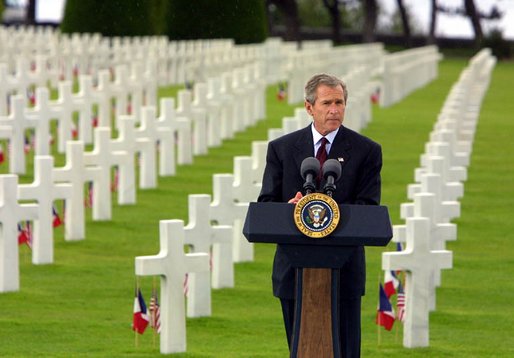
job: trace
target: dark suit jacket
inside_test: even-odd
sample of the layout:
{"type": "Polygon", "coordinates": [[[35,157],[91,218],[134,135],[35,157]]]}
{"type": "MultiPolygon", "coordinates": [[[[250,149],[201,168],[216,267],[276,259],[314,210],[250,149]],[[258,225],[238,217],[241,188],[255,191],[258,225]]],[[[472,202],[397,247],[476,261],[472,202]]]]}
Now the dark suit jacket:
{"type": "MultiPolygon", "coordinates": [[[[382,166],[382,157],[380,145],[354,131],[341,126],[329,152],[328,159],[338,159],[342,166],[342,175],[336,183],[337,189],[333,196],[334,200],[340,204],[378,205],[380,201],[381,189],[380,171],[382,166]]],[[[314,156],[314,147],[311,126],[305,128],[283,136],[269,142],[261,192],[257,201],[286,202],[295,196],[298,191],[302,191],[304,181],[300,172],[301,163],[305,158],[314,156]]],[[[364,296],[365,282],[365,265],[364,246],[353,247],[354,252],[350,255],[341,272],[341,298],[346,299],[364,296]]],[[[282,252],[279,244],[275,254],[272,278],[274,295],[280,298],[294,299],[295,272],[282,252]]]]}

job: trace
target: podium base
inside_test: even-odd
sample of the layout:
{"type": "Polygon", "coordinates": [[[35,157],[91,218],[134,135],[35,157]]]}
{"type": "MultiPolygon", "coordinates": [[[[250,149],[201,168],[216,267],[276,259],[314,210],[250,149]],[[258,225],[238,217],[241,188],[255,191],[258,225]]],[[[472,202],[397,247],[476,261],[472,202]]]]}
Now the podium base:
{"type": "Polygon", "coordinates": [[[341,352],[339,332],[339,283],[340,269],[315,268],[296,268],[296,286],[295,313],[291,351],[291,357],[341,357],[341,352]]]}

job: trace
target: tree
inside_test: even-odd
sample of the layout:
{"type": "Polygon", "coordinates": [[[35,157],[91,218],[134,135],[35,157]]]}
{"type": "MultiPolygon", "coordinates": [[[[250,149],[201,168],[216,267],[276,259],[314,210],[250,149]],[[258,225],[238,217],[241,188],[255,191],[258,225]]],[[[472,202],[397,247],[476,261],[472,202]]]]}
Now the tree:
{"type": "Polygon", "coordinates": [[[194,39],[209,39],[232,38],[237,43],[254,43],[264,41],[267,35],[265,5],[263,1],[259,0],[174,0],[169,2],[167,15],[168,25],[168,36],[173,40],[194,39]]]}
{"type": "Polygon", "coordinates": [[[25,25],[35,25],[36,23],[36,15],[35,17],[36,11],[36,0],[29,0],[27,4],[25,21],[25,25]]]}
{"type": "Polygon", "coordinates": [[[436,6],[438,11],[449,15],[464,16],[468,17],[472,25],[474,31],[475,37],[475,45],[480,46],[484,39],[484,35],[482,29],[481,20],[497,20],[502,18],[503,14],[494,4],[488,13],[479,11],[475,5],[474,0],[463,0],[463,7],[447,7],[440,5],[436,6]]]}
{"type": "Polygon", "coordinates": [[[276,6],[276,7],[280,12],[284,19],[284,24],[286,28],[285,40],[292,41],[300,41],[300,23],[298,7],[296,0],[267,0],[268,16],[271,16],[269,12],[272,6],[276,6]]]}
{"type": "Polygon", "coordinates": [[[363,0],[364,12],[364,21],[362,33],[363,33],[363,42],[367,43],[374,42],[375,38],[375,29],[377,20],[378,12],[378,6],[376,0],[363,0]]]}
{"type": "Polygon", "coordinates": [[[428,44],[435,44],[436,42],[435,32],[437,16],[437,0],[431,0],[431,10],[430,25],[428,37],[428,44]]]}
{"type": "Polygon", "coordinates": [[[403,32],[404,36],[405,46],[409,48],[412,47],[411,38],[411,30],[409,22],[409,16],[406,8],[403,2],[403,0],[397,0],[398,9],[401,17],[402,23],[403,32]]]}
{"type": "Polygon", "coordinates": [[[483,33],[480,21],[479,14],[477,10],[473,0],[464,0],[464,3],[465,11],[471,22],[475,35],[475,43],[478,45],[482,43],[483,41],[483,33]]]}
{"type": "Polygon", "coordinates": [[[63,19],[60,28],[61,32],[66,33],[71,33],[75,32],[84,33],[99,33],[105,36],[134,36],[153,35],[155,26],[153,23],[156,19],[151,19],[150,14],[150,10],[154,3],[152,0],[112,0],[108,1],[100,0],[67,0],[65,6],[63,19]]]}
{"type": "Polygon", "coordinates": [[[339,6],[340,2],[337,0],[322,0],[329,13],[331,18],[332,26],[332,39],[335,44],[341,43],[340,26],[341,28],[341,16],[339,6]]]}

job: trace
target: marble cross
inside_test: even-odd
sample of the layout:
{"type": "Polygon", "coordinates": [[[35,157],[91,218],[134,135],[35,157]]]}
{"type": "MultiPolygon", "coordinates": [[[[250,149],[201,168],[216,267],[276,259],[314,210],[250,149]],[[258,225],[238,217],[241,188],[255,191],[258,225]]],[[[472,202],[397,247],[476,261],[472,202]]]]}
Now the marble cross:
{"type": "MultiPolygon", "coordinates": [[[[184,276],[188,273],[206,273],[208,279],[209,269],[209,255],[205,253],[192,253],[184,254],[185,233],[183,220],[163,220],[159,222],[160,232],[160,252],[153,256],[140,256],[135,258],[135,274],[140,276],[157,275],[161,276],[161,295],[160,299],[161,319],[160,352],[164,354],[186,352],[186,326],[185,299],[183,291],[184,276]]],[[[196,299],[195,292],[190,292],[188,301],[196,299]]],[[[210,294],[208,304],[210,308],[210,294]]]]}
{"type": "Polygon", "coordinates": [[[383,252],[382,257],[382,270],[399,270],[406,271],[405,296],[406,296],[403,346],[410,348],[429,346],[429,316],[433,274],[435,270],[447,269],[452,267],[452,252],[444,250],[431,250],[431,237],[430,218],[412,217],[406,220],[407,244],[405,250],[397,252],[383,252]]]}
{"type": "Polygon", "coordinates": [[[213,200],[210,206],[210,219],[221,225],[229,225],[233,227],[232,245],[233,249],[233,256],[234,262],[242,262],[253,261],[254,257],[253,244],[249,243],[243,235],[242,230],[243,225],[248,209],[248,203],[238,203],[234,197],[234,176],[231,174],[215,174],[213,177],[213,200]]]}
{"type": "MultiPolygon", "coordinates": [[[[234,287],[234,270],[232,254],[232,227],[227,225],[212,225],[210,218],[210,210],[211,196],[206,194],[196,194],[194,195],[189,195],[189,221],[185,228],[185,243],[191,246],[192,252],[200,252],[211,253],[212,263],[212,276],[211,283],[213,288],[234,287]]],[[[207,285],[209,279],[203,275],[193,273],[190,277],[190,292],[197,290],[201,292],[209,289],[207,285]]]]}
{"type": "Polygon", "coordinates": [[[38,220],[38,204],[19,204],[17,196],[18,176],[13,174],[0,175],[0,271],[0,292],[18,291],[20,287],[19,260],[18,235],[18,222],[26,220],[38,220]]]}
{"type": "Polygon", "coordinates": [[[54,158],[51,156],[35,156],[34,165],[34,181],[30,184],[20,184],[18,187],[18,198],[21,200],[33,200],[37,201],[38,207],[38,219],[34,224],[33,228],[32,251],[32,262],[35,264],[49,264],[54,262],[53,219],[53,204],[56,199],[61,199],[70,200],[72,193],[72,186],[68,183],[54,183],[52,172],[54,164],[54,158]]]}

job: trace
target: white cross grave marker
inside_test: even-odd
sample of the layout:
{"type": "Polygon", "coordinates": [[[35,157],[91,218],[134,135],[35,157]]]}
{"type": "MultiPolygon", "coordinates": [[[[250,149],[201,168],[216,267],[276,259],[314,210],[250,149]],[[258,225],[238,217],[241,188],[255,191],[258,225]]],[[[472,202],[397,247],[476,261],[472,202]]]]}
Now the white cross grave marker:
{"type": "MultiPolygon", "coordinates": [[[[84,163],[84,144],[80,141],[68,141],[66,148],[66,163],[64,167],[58,168],[54,168],[52,173],[55,182],[67,182],[71,184],[72,190],[71,198],[66,200],[65,217],[65,240],[81,240],[85,238],[85,224],[84,201],[84,183],[92,181],[95,182],[100,179],[100,168],[96,167],[86,167],[84,163]]],[[[99,201],[98,194],[94,192],[93,197],[93,201],[99,201]]]]}
{"type": "Polygon", "coordinates": [[[399,270],[406,271],[406,300],[405,309],[404,338],[403,342],[404,346],[409,348],[420,347],[425,347],[429,345],[429,321],[431,281],[433,277],[433,271],[452,267],[452,252],[443,250],[431,250],[430,219],[418,217],[407,218],[406,228],[407,232],[407,244],[405,250],[398,252],[383,252],[382,257],[382,270],[399,270]]]}
{"type": "MultiPolygon", "coordinates": [[[[185,228],[185,243],[192,247],[193,252],[202,252],[211,253],[212,261],[212,288],[234,287],[234,271],[232,255],[232,227],[225,225],[211,225],[210,214],[210,210],[211,196],[206,194],[188,195],[189,217],[189,221],[185,228]]],[[[209,281],[204,277],[193,274],[190,280],[190,290],[207,290],[210,288],[205,284],[209,281]]],[[[208,312],[210,316],[210,306],[208,312]]]]}
{"type": "MultiPolygon", "coordinates": [[[[180,220],[161,220],[159,224],[160,232],[160,253],[153,256],[140,256],[135,258],[135,274],[143,276],[154,275],[161,275],[161,298],[160,296],[161,321],[160,352],[164,354],[186,352],[186,334],[185,299],[183,289],[184,276],[188,273],[195,272],[199,273],[203,272],[209,274],[209,257],[207,253],[192,253],[184,254],[184,223],[180,220]]],[[[194,298],[194,292],[190,292],[188,301],[194,298]]]]}
{"type": "Polygon", "coordinates": [[[253,244],[249,243],[243,235],[242,230],[243,225],[248,209],[248,203],[237,203],[234,197],[234,176],[231,174],[215,174],[213,177],[213,201],[210,205],[210,218],[221,225],[229,225],[233,227],[232,245],[233,249],[233,256],[234,262],[242,262],[253,261],[253,244]]]}
{"type": "Polygon", "coordinates": [[[53,222],[53,202],[57,199],[70,199],[72,194],[72,186],[68,183],[64,183],[54,184],[52,172],[55,159],[51,156],[36,156],[34,163],[34,180],[32,184],[20,184],[18,187],[18,198],[21,200],[36,200],[38,204],[38,219],[34,224],[33,230],[32,251],[32,262],[35,264],[48,264],[53,263],[54,259],[53,222]]]}
{"type": "Polygon", "coordinates": [[[18,204],[17,194],[18,176],[11,174],[6,175],[0,175],[0,278],[0,292],[18,291],[20,286],[19,268],[18,230],[17,225],[19,221],[37,219],[37,204],[18,204]]]}

